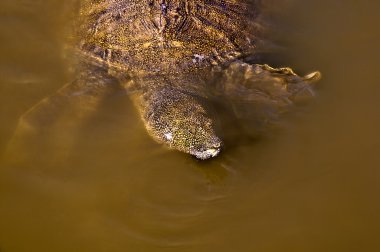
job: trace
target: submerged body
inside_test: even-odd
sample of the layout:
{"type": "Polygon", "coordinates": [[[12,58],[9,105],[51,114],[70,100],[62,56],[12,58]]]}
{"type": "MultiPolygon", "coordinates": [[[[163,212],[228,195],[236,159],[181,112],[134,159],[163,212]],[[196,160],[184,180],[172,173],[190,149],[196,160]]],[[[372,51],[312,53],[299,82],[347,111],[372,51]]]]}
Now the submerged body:
{"type": "Polygon", "coordinates": [[[65,103],[67,99],[76,100],[91,110],[97,99],[113,90],[126,89],[132,96],[150,135],[157,141],[201,159],[206,159],[218,155],[223,145],[221,137],[216,133],[214,119],[204,104],[212,97],[219,99],[237,99],[268,111],[268,117],[287,108],[298,95],[310,95],[312,91],[308,83],[320,78],[317,72],[301,78],[287,68],[274,69],[266,65],[250,64],[244,62],[255,54],[259,35],[257,20],[259,16],[260,0],[210,0],[107,0],[103,1],[83,0],[81,6],[77,31],[79,58],[78,77],[74,82],[67,85],[56,94],[46,99],[29,111],[21,120],[21,126],[31,128],[40,120],[50,114],[65,103]]]}

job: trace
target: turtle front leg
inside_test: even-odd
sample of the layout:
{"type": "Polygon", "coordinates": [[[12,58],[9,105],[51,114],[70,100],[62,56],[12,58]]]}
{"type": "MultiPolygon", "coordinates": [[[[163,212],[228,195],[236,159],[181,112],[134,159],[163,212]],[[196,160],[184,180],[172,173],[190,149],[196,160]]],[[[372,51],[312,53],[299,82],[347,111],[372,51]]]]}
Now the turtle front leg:
{"type": "Polygon", "coordinates": [[[231,105],[233,112],[238,119],[247,120],[254,123],[256,128],[265,128],[268,124],[272,124],[277,122],[281,114],[290,110],[293,105],[303,101],[307,101],[315,95],[313,88],[313,84],[321,78],[321,74],[317,71],[300,77],[289,68],[273,68],[267,65],[253,64],[249,64],[237,61],[221,72],[219,72],[220,76],[217,86],[218,93],[222,95],[227,102],[231,105]]]}
{"type": "Polygon", "coordinates": [[[33,156],[34,149],[38,149],[36,145],[43,146],[48,149],[54,148],[59,146],[63,149],[69,149],[75,138],[75,130],[78,130],[101,104],[104,98],[119,88],[116,80],[107,74],[107,70],[93,66],[85,66],[79,73],[73,81],[65,85],[55,93],[45,98],[35,105],[21,116],[8,147],[8,155],[16,155],[15,159],[20,160],[21,157],[33,156]]]}

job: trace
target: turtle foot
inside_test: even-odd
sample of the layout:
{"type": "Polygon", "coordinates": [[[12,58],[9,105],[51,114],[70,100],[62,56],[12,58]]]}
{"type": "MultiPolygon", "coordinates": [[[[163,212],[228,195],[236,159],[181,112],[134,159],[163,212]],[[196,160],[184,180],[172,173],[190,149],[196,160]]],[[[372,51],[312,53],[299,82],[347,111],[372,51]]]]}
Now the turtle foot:
{"type": "Polygon", "coordinates": [[[297,104],[309,101],[315,96],[314,85],[317,81],[321,79],[321,73],[317,71],[308,74],[304,76],[299,76],[290,68],[273,68],[268,65],[254,64],[249,64],[237,61],[233,63],[221,73],[222,77],[218,83],[217,89],[219,94],[223,95],[223,100],[228,102],[236,118],[245,121],[241,124],[247,124],[247,121],[252,122],[255,129],[265,129],[268,124],[278,124],[281,115],[287,112],[297,104]]]}

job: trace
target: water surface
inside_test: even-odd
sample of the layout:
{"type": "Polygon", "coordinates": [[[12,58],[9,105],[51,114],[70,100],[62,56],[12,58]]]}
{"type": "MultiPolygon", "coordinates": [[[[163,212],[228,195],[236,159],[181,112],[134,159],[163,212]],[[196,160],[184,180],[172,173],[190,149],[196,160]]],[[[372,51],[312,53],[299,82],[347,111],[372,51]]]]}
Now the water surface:
{"type": "Polygon", "coordinates": [[[152,141],[145,131],[132,104],[125,95],[116,95],[104,100],[97,113],[83,122],[67,119],[67,123],[43,134],[10,151],[5,152],[20,116],[41,99],[54,92],[72,77],[61,51],[67,34],[65,28],[72,14],[70,1],[55,1],[3,0],[0,4],[0,150],[5,153],[0,164],[0,250],[6,252],[41,251],[148,251],[346,251],[379,251],[378,228],[380,224],[379,182],[380,140],[378,133],[380,126],[380,86],[378,82],[378,12],[380,4],[375,1],[353,1],[299,0],[285,1],[293,4],[278,14],[270,36],[275,43],[276,56],[269,59],[274,64],[286,64],[302,74],[319,69],[323,74],[316,100],[288,118],[282,128],[257,141],[245,141],[225,150],[219,158],[206,162],[199,162],[183,154],[168,150],[152,141]]]}

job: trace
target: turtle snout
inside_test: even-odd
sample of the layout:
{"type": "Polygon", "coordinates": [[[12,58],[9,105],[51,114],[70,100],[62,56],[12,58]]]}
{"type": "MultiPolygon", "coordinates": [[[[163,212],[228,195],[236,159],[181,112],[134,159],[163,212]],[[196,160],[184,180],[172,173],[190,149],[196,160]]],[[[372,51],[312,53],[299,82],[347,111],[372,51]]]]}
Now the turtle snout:
{"type": "Polygon", "coordinates": [[[208,149],[202,152],[197,153],[196,157],[203,160],[208,159],[214,157],[218,155],[221,149],[219,148],[211,148],[209,149],[208,149]]]}
{"type": "Polygon", "coordinates": [[[198,159],[204,160],[215,157],[221,152],[222,146],[222,142],[218,139],[211,145],[209,145],[209,147],[202,148],[198,150],[193,151],[193,153],[190,153],[193,155],[198,159]]]}

